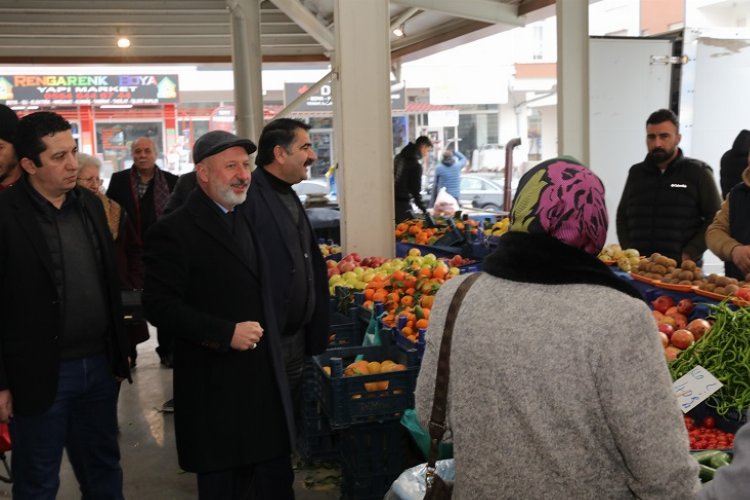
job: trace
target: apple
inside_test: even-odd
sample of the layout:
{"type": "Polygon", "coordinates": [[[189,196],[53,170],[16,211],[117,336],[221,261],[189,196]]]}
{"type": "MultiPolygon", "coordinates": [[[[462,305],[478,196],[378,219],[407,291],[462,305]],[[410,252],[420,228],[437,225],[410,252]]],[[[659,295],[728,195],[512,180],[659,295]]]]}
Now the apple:
{"type": "Polygon", "coordinates": [[[361,259],[360,255],[356,252],[349,253],[353,260],[354,260],[358,262],[362,260],[361,259]]]}
{"type": "Polygon", "coordinates": [[[665,356],[667,361],[674,361],[677,357],[682,351],[681,349],[675,346],[671,345],[665,348],[665,356]]]}
{"type": "Polygon", "coordinates": [[[677,305],[677,312],[686,316],[688,316],[694,311],[695,305],[692,300],[688,298],[684,298],[679,301],[677,305]]]}
{"type": "Polygon", "coordinates": [[[338,268],[341,273],[345,273],[351,271],[352,271],[357,267],[355,263],[351,260],[343,260],[339,263],[338,268]]]}
{"type": "Polygon", "coordinates": [[[327,271],[328,278],[330,278],[333,276],[340,275],[340,273],[337,267],[329,267],[327,271]]]}
{"type": "Polygon", "coordinates": [[[692,320],[687,326],[686,329],[690,331],[693,335],[696,341],[700,339],[711,327],[711,324],[707,320],[700,318],[692,320]]]}

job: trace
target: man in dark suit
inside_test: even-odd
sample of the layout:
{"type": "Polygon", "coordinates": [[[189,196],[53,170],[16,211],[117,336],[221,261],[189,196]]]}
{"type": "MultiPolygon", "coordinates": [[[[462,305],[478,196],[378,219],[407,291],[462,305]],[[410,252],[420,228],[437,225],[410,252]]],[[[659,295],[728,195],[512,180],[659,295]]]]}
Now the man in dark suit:
{"type": "Polygon", "coordinates": [[[269,285],[272,279],[270,265],[262,248],[260,237],[239,206],[244,202],[250,182],[250,153],[255,151],[254,143],[223,131],[212,131],[199,138],[193,149],[198,185],[184,205],[157,222],[147,234],[145,259],[146,279],[143,300],[147,318],[155,325],[176,333],[174,359],[174,392],[176,440],[180,466],[185,470],[196,473],[200,499],[294,499],[290,451],[294,441],[292,409],[269,285]]]}
{"type": "MultiPolygon", "coordinates": [[[[114,173],[111,178],[106,194],[110,198],[117,202],[124,208],[133,224],[141,244],[148,229],[164,212],[167,204],[178,178],[176,175],[162,170],[156,165],[156,159],[158,152],[157,146],[151,138],[145,137],[140,137],[131,143],[131,152],[134,162],[131,168],[114,173]]],[[[171,368],[171,334],[157,330],[158,345],[157,350],[162,364],[171,368]]]]}
{"type": "Polygon", "coordinates": [[[307,178],[307,167],[317,159],[308,135],[309,126],[296,120],[283,118],[266,124],[261,134],[256,164],[259,168],[254,171],[245,209],[270,260],[269,265],[275,274],[272,285],[273,301],[281,332],[286,370],[297,416],[300,414],[302,377],[304,356],[318,354],[327,348],[329,329],[329,300],[327,271],[306,212],[291,186],[307,178]]]}
{"type": "Polygon", "coordinates": [[[77,174],[76,145],[69,123],[53,112],[37,112],[23,118],[18,125],[14,145],[24,173],[20,181],[0,195],[0,369],[0,421],[9,422],[12,441],[13,497],[17,499],[54,499],[59,486],[59,471],[64,447],[67,451],[84,498],[122,499],[122,474],[117,436],[117,378],[128,378],[128,341],[123,327],[118,276],[115,269],[112,242],[102,204],[92,193],[76,187],[77,174]]]}

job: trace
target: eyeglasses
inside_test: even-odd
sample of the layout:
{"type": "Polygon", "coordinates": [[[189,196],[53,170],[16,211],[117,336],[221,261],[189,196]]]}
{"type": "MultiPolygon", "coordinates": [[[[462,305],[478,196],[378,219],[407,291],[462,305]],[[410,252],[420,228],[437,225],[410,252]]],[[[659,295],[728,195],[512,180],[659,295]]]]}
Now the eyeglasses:
{"type": "Polygon", "coordinates": [[[78,177],[77,180],[84,183],[98,185],[102,183],[102,180],[98,177],[93,176],[91,177],[84,178],[82,177],[78,177]]]}

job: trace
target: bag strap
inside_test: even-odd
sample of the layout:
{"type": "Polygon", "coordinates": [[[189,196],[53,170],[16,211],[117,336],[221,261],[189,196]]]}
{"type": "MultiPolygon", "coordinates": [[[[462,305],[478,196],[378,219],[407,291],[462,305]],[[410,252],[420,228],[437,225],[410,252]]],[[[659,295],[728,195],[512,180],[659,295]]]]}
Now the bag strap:
{"type": "Polygon", "coordinates": [[[446,430],[445,422],[446,418],[448,387],[450,375],[450,357],[453,331],[459,309],[463,300],[469,289],[482,273],[478,272],[472,274],[461,283],[453,297],[448,309],[439,352],[438,366],[436,374],[435,389],[431,417],[429,423],[429,432],[431,440],[427,465],[428,469],[434,469],[437,459],[439,445],[446,430]]]}

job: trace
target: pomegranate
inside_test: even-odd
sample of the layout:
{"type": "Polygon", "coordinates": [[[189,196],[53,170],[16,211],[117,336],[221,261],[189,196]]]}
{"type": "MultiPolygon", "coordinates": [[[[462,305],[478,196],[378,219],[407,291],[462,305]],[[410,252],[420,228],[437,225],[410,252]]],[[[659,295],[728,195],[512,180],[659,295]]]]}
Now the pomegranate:
{"type": "Polygon", "coordinates": [[[688,298],[684,298],[679,301],[677,305],[677,312],[686,316],[688,316],[694,311],[695,305],[692,300],[688,298]]]}
{"type": "Polygon", "coordinates": [[[688,324],[686,328],[688,330],[692,333],[696,341],[700,339],[711,327],[711,325],[706,319],[698,318],[700,319],[695,319],[688,324]]]}
{"type": "Polygon", "coordinates": [[[689,330],[683,329],[677,329],[672,335],[670,340],[672,344],[676,347],[680,349],[685,349],[694,343],[695,339],[693,334],[689,330]]]}
{"type": "Polygon", "coordinates": [[[669,308],[674,306],[674,301],[671,296],[663,295],[656,298],[652,303],[653,309],[661,313],[665,313],[669,308]]]}
{"type": "Polygon", "coordinates": [[[669,344],[670,341],[668,337],[665,333],[660,331],[659,334],[660,338],[663,348],[666,348],[669,344]]]}
{"type": "Polygon", "coordinates": [[[674,361],[682,351],[682,350],[672,345],[671,345],[665,348],[665,356],[667,361],[674,361]]]}
{"type": "Polygon", "coordinates": [[[674,326],[670,324],[664,323],[660,323],[658,326],[659,331],[667,336],[668,340],[672,335],[674,331],[674,326]]]}

